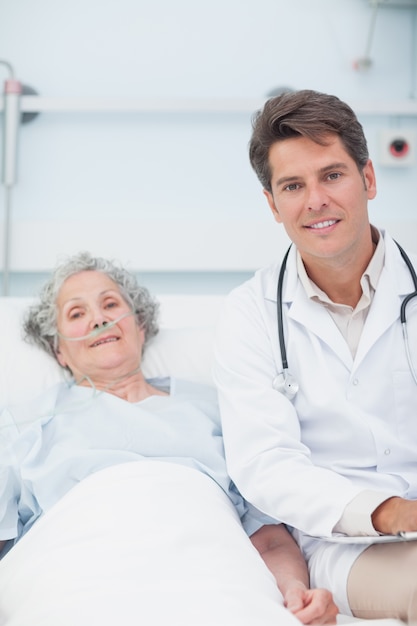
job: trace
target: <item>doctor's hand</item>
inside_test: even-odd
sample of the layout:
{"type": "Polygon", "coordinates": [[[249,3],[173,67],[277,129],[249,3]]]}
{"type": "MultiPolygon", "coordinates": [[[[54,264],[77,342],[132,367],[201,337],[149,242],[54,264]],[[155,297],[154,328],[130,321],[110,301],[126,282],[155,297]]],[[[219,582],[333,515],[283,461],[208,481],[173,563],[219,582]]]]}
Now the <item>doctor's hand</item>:
{"type": "Polygon", "coordinates": [[[309,589],[298,586],[288,589],[284,597],[284,604],[291,613],[305,625],[314,624],[335,624],[337,615],[339,611],[333,600],[332,594],[327,589],[309,589]]]}
{"type": "Polygon", "coordinates": [[[392,497],[381,503],[375,510],[372,515],[372,522],[375,529],[379,532],[385,534],[396,534],[401,531],[417,531],[417,501],[409,500],[399,497],[392,497]]]}

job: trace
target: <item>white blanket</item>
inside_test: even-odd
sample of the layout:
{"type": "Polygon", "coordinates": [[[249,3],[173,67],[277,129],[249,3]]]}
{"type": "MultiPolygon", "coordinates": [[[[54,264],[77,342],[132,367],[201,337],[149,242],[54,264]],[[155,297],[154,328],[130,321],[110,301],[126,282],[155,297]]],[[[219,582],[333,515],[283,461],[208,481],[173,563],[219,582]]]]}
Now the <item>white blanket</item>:
{"type": "Polygon", "coordinates": [[[0,562],[0,624],[10,626],[123,626],[135,625],[158,626],[299,626],[299,622],[282,607],[282,598],[269,571],[245,534],[229,499],[211,479],[195,470],[164,462],[143,461],[115,466],[96,473],[77,485],[40,520],[0,562]]]}

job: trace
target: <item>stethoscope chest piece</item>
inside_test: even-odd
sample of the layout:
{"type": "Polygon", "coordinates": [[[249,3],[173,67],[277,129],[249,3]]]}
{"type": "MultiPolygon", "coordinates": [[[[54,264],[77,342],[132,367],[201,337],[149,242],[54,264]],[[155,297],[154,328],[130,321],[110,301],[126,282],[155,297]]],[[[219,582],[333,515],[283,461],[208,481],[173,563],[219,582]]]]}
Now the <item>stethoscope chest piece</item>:
{"type": "Polygon", "coordinates": [[[295,397],[299,389],[299,385],[295,377],[291,375],[288,371],[283,371],[274,378],[272,382],[272,387],[277,391],[281,393],[291,400],[295,397]]]}

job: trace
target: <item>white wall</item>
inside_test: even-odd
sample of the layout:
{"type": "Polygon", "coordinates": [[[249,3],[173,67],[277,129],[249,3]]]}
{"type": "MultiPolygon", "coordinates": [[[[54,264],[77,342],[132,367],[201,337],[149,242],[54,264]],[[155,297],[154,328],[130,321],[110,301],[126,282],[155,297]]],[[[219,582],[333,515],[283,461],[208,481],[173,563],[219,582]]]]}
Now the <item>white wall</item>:
{"type": "MultiPolygon", "coordinates": [[[[52,268],[59,254],[70,254],[82,248],[119,258],[150,281],[157,276],[159,291],[166,289],[203,290],[209,281],[213,290],[221,292],[260,265],[272,260],[287,241],[279,226],[274,224],[247,157],[251,113],[273,88],[284,85],[297,89],[310,88],[337,94],[355,107],[365,128],[378,175],[379,193],[370,208],[373,221],[390,227],[406,246],[417,248],[417,165],[394,169],[379,165],[379,132],[385,128],[417,128],[416,91],[417,9],[379,8],[371,48],[372,66],[368,71],[358,72],[352,66],[366,51],[373,9],[369,0],[175,0],[0,0],[0,58],[7,59],[14,67],[18,79],[35,88],[51,108],[20,129],[18,182],[12,193],[12,293],[31,293],[39,274],[52,268]],[[120,107],[137,104],[151,98],[161,107],[175,106],[179,101],[200,110],[190,112],[120,111],[120,107]],[[68,100],[82,108],[92,98],[99,108],[107,105],[111,110],[73,111],[68,100]],[[208,98],[219,103],[221,111],[202,111],[208,98]]],[[[3,215],[3,198],[0,194],[0,228],[3,215]]],[[[0,80],[8,74],[0,65],[0,80]]]]}

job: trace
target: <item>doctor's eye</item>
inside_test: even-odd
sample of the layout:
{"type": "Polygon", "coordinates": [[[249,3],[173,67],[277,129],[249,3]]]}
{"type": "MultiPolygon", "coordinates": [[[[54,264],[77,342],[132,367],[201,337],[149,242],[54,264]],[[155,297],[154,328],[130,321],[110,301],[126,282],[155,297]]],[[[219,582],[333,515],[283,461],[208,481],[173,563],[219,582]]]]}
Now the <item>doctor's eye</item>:
{"type": "Polygon", "coordinates": [[[291,183],[287,185],[284,188],[285,191],[295,191],[299,189],[300,187],[299,183],[291,183]]]}

